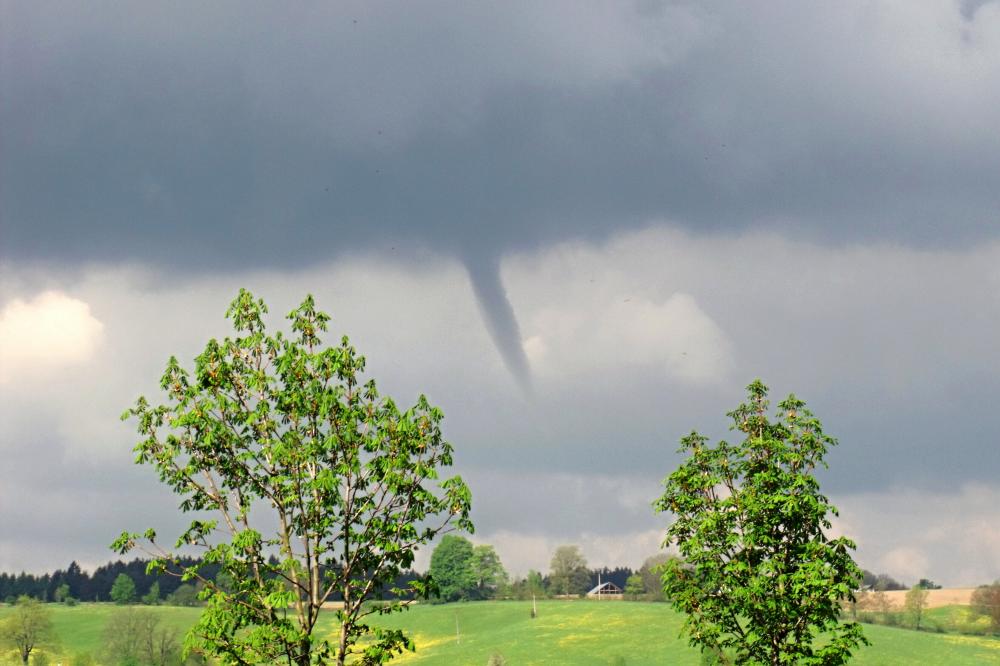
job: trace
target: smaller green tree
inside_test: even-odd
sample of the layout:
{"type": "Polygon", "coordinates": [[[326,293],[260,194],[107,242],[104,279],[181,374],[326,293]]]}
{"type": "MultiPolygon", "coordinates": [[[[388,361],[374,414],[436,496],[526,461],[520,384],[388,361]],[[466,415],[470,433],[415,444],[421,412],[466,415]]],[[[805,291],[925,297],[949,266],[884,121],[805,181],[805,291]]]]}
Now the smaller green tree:
{"type": "Polygon", "coordinates": [[[26,596],[22,596],[17,599],[13,610],[0,621],[0,645],[15,649],[23,664],[28,664],[30,655],[39,647],[53,647],[57,641],[51,619],[51,613],[40,601],[26,596]]]}
{"type": "Polygon", "coordinates": [[[508,581],[508,575],[501,562],[499,556],[492,545],[478,545],[473,548],[471,564],[476,585],[477,597],[483,599],[494,598],[508,581]]]}
{"type": "Polygon", "coordinates": [[[836,510],[821,492],[814,471],[824,465],[825,452],[837,442],[825,433],[818,419],[793,394],[780,403],[776,420],[769,419],[768,389],[759,379],[748,386],[748,400],[729,414],[733,429],[745,435],[742,443],[709,445],[706,437],[694,432],[682,439],[681,451],[687,458],[665,481],[665,493],[655,505],[658,510],[671,512],[676,518],[668,530],[665,546],[676,545],[684,561],[668,561],[663,578],[665,592],[676,609],[686,614],[684,627],[691,644],[711,653],[732,652],[738,663],[833,665],[845,663],[857,646],[867,643],[857,622],[840,623],[840,600],[851,599],[863,576],[850,554],[855,544],[845,537],[830,538],[825,533],[836,510]]]}
{"type": "Polygon", "coordinates": [[[159,581],[154,581],[151,585],[147,593],[141,599],[142,603],[146,605],[159,605],[161,599],[159,581]]]}
{"type": "Polygon", "coordinates": [[[111,600],[120,605],[132,604],[136,598],[136,589],[135,584],[131,577],[124,573],[120,573],[116,578],[113,583],[110,593],[111,600]]]}
{"type": "Polygon", "coordinates": [[[646,592],[643,577],[637,573],[631,575],[627,578],[624,590],[624,594],[631,599],[635,600],[646,592]]]}
{"type": "Polygon", "coordinates": [[[990,617],[992,625],[994,631],[1000,632],[1000,579],[991,584],[978,587],[973,593],[971,599],[971,605],[974,612],[990,617]]]}
{"type": "Polygon", "coordinates": [[[167,596],[166,603],[173,606],[191,607],[199,605],[200,601],[198,597],[199,592],[196,586],[186,583],[180,585],[175,591],[167,596]]]}
{"type": "Polygon", "coordinates": [[[446,602],[470,599],[477,587],[476,575],[473,568],[474,552],[473,544],[464,537],[448,534],[443,537],[432,553],[429,572],[431,578],[438,590],[439,598],[446,602]]]}
{"type": "Polygon", "coordinates": [[[566,595],[586,593],[590,584],[590,577],[586,560],[578,546],[574,545],[562,545],[557,548],[553,555],[550,565],[549,585],[556,594],[566,595]]]}
{"type": "Polygon", "coordinates": [[[646,558],[640,568],[638,573],[642,578],[644,588],[651,601],[663,601],[664,598],[662,586],[662,580],[663,570],[667,562],[676,557],[665,553],[659,553],[646,558]]]}
{"type": "Polygon", "coordinates": [[[907,617],[912,625],[916,630],[920,630],[924,612],[927,606],[928,590],[918,585],[914,586],[906,593],[904,607],[907,617]]]}
{"type": "Polygon", "coordinates": [[[64,583],[56,588],[53,594],[53,600],[58,603],[65,602],[70,596],[70,588],[68,584],[64,583]]]}
{"type": "Polygon", "coordinates": [[[532,569],[528,573],[526,577],[526,588],[529,595],[540,596],[545,596],[545,589],[544,578],[540,572],[532,569]]]}

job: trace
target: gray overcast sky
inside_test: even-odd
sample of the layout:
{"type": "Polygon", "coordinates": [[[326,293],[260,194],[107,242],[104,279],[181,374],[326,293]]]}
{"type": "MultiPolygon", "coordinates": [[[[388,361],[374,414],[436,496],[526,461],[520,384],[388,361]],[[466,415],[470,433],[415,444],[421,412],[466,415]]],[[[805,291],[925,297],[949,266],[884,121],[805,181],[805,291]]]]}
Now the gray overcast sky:
{"type": "Polygon", "coordinates": [[[667,520],[649,509],[681,434],[694,427],[719,437],[744,385],[756,376],[806,399],[840,441],[823,485],[844,508],[837,527],[858,539],[861,565],[911,580],[925,576],[955,585],[1000,577],[1000,427],[995,422],[1000,376],[1000,3],[947,1],[735,4],[703,2],[387,3],[18,3],[0,2],[0,448],[9,470],[0,489],[0,569],[39,569],[106,560],[105,545],[124,527],[180,524],[151,472],[130,465],[133,436],[115,417],[140,392],[150,393],[166,356],[192,357],[210,335],[225,335],[224,306],[241,285],[253,289],[284,313],[309,291],[370,356],[372,373],[405,401],[425,390],[443,407],[461,472],[472,482],[479,540],[495,543],[511,569],[544,568],[555,544],[579,542],[594,564],[636,564],[658,547],[667,520]]]}

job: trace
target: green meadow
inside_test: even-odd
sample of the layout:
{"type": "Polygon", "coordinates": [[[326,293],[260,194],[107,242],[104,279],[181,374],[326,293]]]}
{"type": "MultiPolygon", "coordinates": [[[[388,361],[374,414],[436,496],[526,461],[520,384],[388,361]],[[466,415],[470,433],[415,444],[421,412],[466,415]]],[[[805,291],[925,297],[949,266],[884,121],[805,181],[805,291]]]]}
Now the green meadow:
{"type": "MultiPolygon", "coordinates": [[[[416,641],[417,651],[397,658],[392,663],[423,666],[446,665],[485,665],[492,655],[501,654],[510,665],[547,664],[600,665],[625,664],[630,666],[650,664],[699,665],[700,655],[679,636],[682,618],[666,604],[630,602],[539,601],[537,619],[530,618],[531,603],[508,601],[416,606],[403,613],[377,619],[380,625],[406,629],[416,641]]],[[[861,650],[851,663],[863,666],[926,664],[964,666],[1000,665],[1000,638],[921,632],[882,626],[865,625],[865,632],[874,645],[861,650]]],[[[80,653],[99,654],[104,623],[119,608],[110,604],[84,604],[74,607],[51,605],[53,620],[63,646],[49,658],[50,665],[72,666],[73,656],[80,653]]],[[[200,610],[191,608],[156,607],[163,622],[184,630],[194,622],[200,610]]],[[[333,636],[335,630],[333,614],[329,613],[319,629],[333,636]]],[[[10,609],[0,607],[0,618],[10,609]]]]}

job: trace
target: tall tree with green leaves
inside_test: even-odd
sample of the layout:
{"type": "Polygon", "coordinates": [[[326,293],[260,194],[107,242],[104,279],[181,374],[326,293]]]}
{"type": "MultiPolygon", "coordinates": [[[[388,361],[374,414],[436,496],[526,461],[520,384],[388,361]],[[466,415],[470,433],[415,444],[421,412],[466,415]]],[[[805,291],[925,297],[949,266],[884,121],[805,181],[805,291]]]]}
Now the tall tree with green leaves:
{"type": "Polygon", "coordinates": [[[28,664],[31,654],[39,647],[51,647],[55,644],[56,638],[49,610],[38,600],[26,596],[22,596],[17,599],[14,609],[0,621],[0,646],[7,646],[16,649],[23,664],[28,664]]]}
{"type": "MultiPolygon", "coordinates": [[[[441,434],[442,412],[422,396],[407,410],[379,393],[374,380],[364,378],[365,360],[344,336],[334,347],[321,342],[331,317],[317,309],[310,295],[289,316],[291,334],[269,333],[265,325],[266,305],[243,289],[227,310],[237,335],[208,342],[190,372],[172,357],[160,381],[168,402],[154,406],[142,396],[122,419],[135,418],[142,439],[136,447],[137,463],[153,465],[162,480],[182,497],[180,510],[199,512],[174,545],[201,547],[203,559],[190,566],[160,544],[154,531],[122,534],[113,547],[124,554],[139,544],[155,557],[149,571],[174,573],[202,585],[207,607],[187,637],[186,646],[232,664],[342,664],[354,653],[364,665],[382,663],[413,644],[403,632],[368,625],[368,615],[404,609],[406,599],[377,607],[363,603],[390,586],[400,572],[411,567],[417,550],[442,532],[457,528],[471,531],[469,489],[458,476],[440,480],[439,471],[452,464],[452,447],[441,434]],[[336,614],[340,629],[333,641],[315,632],[324,602],[342,600],[336,614]],[[221,586],[201,568],[216,564],[232,583],[221,586]]],[[[399,595],[427,596],[425,579],[416,579],[399,595]]]]}
{"type": "Polygon", "coordinates": [[[449,534],[443,537],[432,553],[430,562],[429,575],[437,590],[440,599],[447,602],[471,599],[476,591],[476,577],[473,569],[474,545],[464,537],[449,534]]]}
{"type": "Polygon", "coordinates": [[[824,433],[821,423],[794,394],[780,403],[774,421],[768,417],[768,388],[758,380],[749,385],[747,401],[728,414],[735,430],[745,436],[741,442],[710,445],[707,438],[694,431],[682,439],[680,451],[688,457],[665,481],[665,491],[654,507],[674,515],[664,546],[676,546],[684,560],[667,561],[663,575],[664,591],[676,609],[686,614],[684,628],[692,644],[711,654],[730,653],[737,663],[840,665],[848,660],[855,649],[867,642],[858,623],[840,623],[840,600],[851,599],[863,576],[849,553],[856,545],[846,537],[832,538],[826,533],[837,510],[821,492],[814,474],[835,440],[824,433]]]}
{"type": "Polygon", "coordinates": [[[551,589],[555,594],[568,595],[586,593],[590,584],[590,576],[585,558],[577,545],[563,545],[558,547],[553,554],[550,564],[549,584],[551,589]]]}
{"type": "Polygon", "coordinates": [[[116,604],[123,605],[134,603],[136,599],[136,587],[134,582],[131,577],[124,573],[120,573],[113,582],[110,592],[110,597],[116,604]]]}
{"type": "Polygon", "coordinates": [[[494,598],[497,594],[508,582],[508,575],[494,547],[486,544],[474,546],[471,564],[476,585],[477,597],[483,599],[494,598]]]}

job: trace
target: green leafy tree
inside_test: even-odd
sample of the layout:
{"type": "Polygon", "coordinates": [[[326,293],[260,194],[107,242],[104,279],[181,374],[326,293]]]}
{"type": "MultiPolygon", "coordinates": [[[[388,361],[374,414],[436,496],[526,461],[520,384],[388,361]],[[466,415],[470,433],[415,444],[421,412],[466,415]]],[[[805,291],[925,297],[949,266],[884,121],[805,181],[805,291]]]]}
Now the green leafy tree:
{"type": "Polygon", "coordinates": [[[440,598],[446,602],[470,599],[477,587],[476,575],[473,568],[474,554],[473,544],[466,538],[450,534],[443,537],[432,553],[429,572],[431,578],[437,588],[440,598]]]}
{"type": "Polygon", "coordinates": [[[904,610],[909,620],[917,631],[920,629],[925,610],[927,606],[928,590],[915,584],[906,594],[904,604],[904,610]]]}
{"type": "MultiPolygon", "coordinates": [[[[442,412],[422,396],[407,410],[380,394],[374,381],[363,378],[365,360],[344,336],[336,346],[325,346],[320,338],[331,318],[317,309],[310,295],[289,315],[291,334],[269,334],[265,325],[266,305],[242,289],[227,311],[236,332],[235,337],[209,341],[190,372],[172,357],[160,381],[168,402],[157,406],[141,397],[122,419],[135,418],[142,439],[135,448],[138,463],[153,465],[164,482],[182,497],[181,510],[199,513],[175,544],[203,548],[200,563],[188,566],[158,542],[156,532],[124,533],[113,546],[123,554],[140,544],[155,558],[149,571],[174,573],[204,586],[205,610],[186,643],[228,663],[344,664],[349,655],[360,653],[363,664],[382,663],[413,644],[402,631],[369,626],[367,616],[401,610],[408,600],[375,606],[364,602],[391,585],[401,571],[411,567],[417,549],[447,529],[471,529],[469,490],[459,477],[439,480],[439,470],[452,464],[452,448],[441,433],[442,412]],[[336,614],[340,629],[333,641],[314,632],[324,603],[335,598],[344,602],[336,614]],[[226,591],[201,570],[214,564],[233,581],[226,591]]],[[[426,596],[428,588],[424,579],[414,579],[400,594],[426,596]]]]}
{"type": "Polygon", "coordinates": [[[532,569],[528,573],[525,581],[528,594],[538,596],[544,596],[545,592],[544,578],[540,572],[532,569]]]}
{"type": "Polygon", "coordinates": [[[637,573],[631,575],[627,578],[624,590],[624,594],[634,600],[646,592],[644,584],[643,577],[637,573]]]}
{"type": "Polygon", "coordinates": [[[135,584],[131,577],[124,573],[120,573],[116,578],[113,583],[110,593],[111,600],[120,605],[130,604],[134,602],[136,598],[136,589],[135,584]]]}
{"type": "Polygon", "coordinates": [[[68,584],[64,583],[58,586],[55,590],[53,594],[53,600],[58,603],[67,601],[70,597],[70,588],[68,584]]]}
{"type": "Polygon", "coordinates": [[[188,607],[197,606],[200,602],[198,597],[199,593],[195,585],[187,584],[182,584],[173,592],[167,596],[166,603],[170,605],[188,607]]]}
{"type": "Polygon", "coordinates": [[[550,565],[549,585],[556,594],[568,595],[586,593],[590,585],[590,576],[587,566],[587,562],[577,545],[564,545],[558,547],[554,553],[550,565]]]}
{"type": "Polygon", "coordinates": [[[645,559],[638,572],[642,579],[645,592],[651,600],[660,601],[664,600],[662,580],[663,569],[667,562],[672,559],[677,559],[673,556],[665,553],[658,553],[645,559]]]}
{"type": "Polygon", "coordinates": [[[0,622],[0,645],[15,649],[23,664],[28,664],[31,653],[40,647],[54,647],[56,640],[50,611],[38,600],[22,595],[17,600],[14,607],[0,622]]]}
{"type": "Polygon", "coordinates": [[[994,631],[1000,632],[1000,579],[991,584],[978,587],[973,593],[970,601],[973,611],[991,618],[992,627],[994,631]]]}
{"type": "Polygon", "coordinates": [[[675,514],[664,545],[676,545],[684,561],[668,561],[663,578],[665,593],[677,609],[687,615],[684,626],[691,644],[711,653],[725,651],[734,654],[737,663],[796,664],[844,664],[855,648],[867,642],[858,623],[840,623],[840,600],[851,598],[863,575],[848,552],[856,546],[847,537],[829,538],[825,533],[836,510],[820,491],[814,472],[835,440],[824,433],[820,422],[793,394],[779,404],[779,414],[773,421],[768,418],[767,387],[757,380],[748,387],[748,401],[729,413],[734,429],[746,437],[741,443],[709,445],[707,438],[695,432],[683,438],[680,451],[688,457],[665,481],[665,491],[655,508],[675,514]]]}
{"type": "Polygon", "coordinates": [[[473,548],[471,564],[478,597],[484,599],[494,598],[497,594],[507,583],[509,578],[494,547],[490,545],[478,545],[473,548]]]}
{"type": "Polygon", "coordinates": [[[161,602],[159,581],[154,581],[151,585],[146,595],[143,596],[141,600],[143,604],[150,605],[157,605],[161,602]]]}

